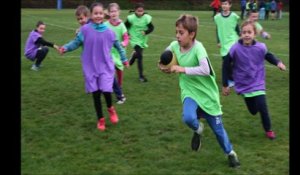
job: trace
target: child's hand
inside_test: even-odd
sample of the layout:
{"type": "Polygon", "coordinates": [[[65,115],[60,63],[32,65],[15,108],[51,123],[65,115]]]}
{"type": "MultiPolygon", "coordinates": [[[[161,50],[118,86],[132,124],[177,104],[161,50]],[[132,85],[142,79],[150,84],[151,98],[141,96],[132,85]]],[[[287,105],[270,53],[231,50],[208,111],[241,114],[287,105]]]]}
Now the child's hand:
{"type": "Polygon", "coordinates": [[[221,44],[219,43],[217,43],[217,47],[220,48],[221,48],[221,44]]]}
{"type": "Polygon", "coordinates": [[[59,46],[55,44],[52,46],[57,50],[59,50],[60,46],[59,46]]]}
{"type": "Polygon", "coordinates": [[[172,65],[170,69],[172,71],[170,72],[181,73],[185,73],[185,68],[177,65],[172,65]]]}
{"type": "Polygon", "coordinates": [[[158,64],[157,64],[159,69],[163,72],[166,73],[171,73],[170,68],[167,68],[163,67],[161,63],[159,61],[158,64]]]}
{"type": "Polygon", "coordinates": [[[285,71],[286,70],[286,66],[281,62],[280,61],[277,65],[277,66],[280,70],[285,71]]]}
{"type": "Polygon", "coordinates": [[[60,54],[61,55],[65,54],[63,53],[67,51],[62,47],[61,46],[58,50],[60,54]]]}
{"type": "Polygon", "coordinates": [[[228,86],[226,87],[222,87],[222,93],[224,96],[228,96],[230,93],[230,87],[228,86]]]}
{"type": "Polygon", "coordinates": [[[127,68],[129,68],[129,64],[128,61],[126,61],[122,63],[124,64],[123,65],[127,68]]]}

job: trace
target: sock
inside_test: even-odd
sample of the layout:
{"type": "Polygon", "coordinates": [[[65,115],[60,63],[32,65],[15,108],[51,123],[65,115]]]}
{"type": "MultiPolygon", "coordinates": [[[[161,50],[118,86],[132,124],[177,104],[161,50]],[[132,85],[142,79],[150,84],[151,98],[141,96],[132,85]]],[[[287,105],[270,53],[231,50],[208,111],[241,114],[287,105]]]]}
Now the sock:
{"type": "Polygon", "coordinates": [[[200,135],[201,134],[202,134],[204,127],[204,126],[200,121],[199,126],[198,128],[195,132],[200,135]]]}

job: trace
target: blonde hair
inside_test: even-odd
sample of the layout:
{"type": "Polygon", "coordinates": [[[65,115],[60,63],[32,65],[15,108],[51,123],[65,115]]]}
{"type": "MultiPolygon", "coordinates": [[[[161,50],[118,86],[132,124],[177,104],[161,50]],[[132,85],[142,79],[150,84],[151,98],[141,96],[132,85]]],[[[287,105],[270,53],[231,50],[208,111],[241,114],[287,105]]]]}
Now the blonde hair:
{"type": "Polygon", "coordinates": [[[188,14],[184,14],[182,15],[177,19],[176,24],[175,22],[176,27],[180,25],[182,25],[183,28],[187,30],[188,30],[189,33],[194,32],[195,32],[195,36],[194,36],[193,40],[196,38],[198,25],[198,18],[194,16],[188,14]]]}
{"type": "Polygon", "coordinates": [[[116,3],[111,3],[109,4],[107,9],[108,9],[109,12],[112,7],[116,7],[119,11],[120,10],[120,6],[116,3]]]}
{"type": "Polygon", "coordinates": [[[244,27],[248,25],[251,25],[253,28],[255,34],[257,34],[257,30],[254,22],[247,20],[245,21],[241,24],[241,31],[243,28],[244,27]]]}

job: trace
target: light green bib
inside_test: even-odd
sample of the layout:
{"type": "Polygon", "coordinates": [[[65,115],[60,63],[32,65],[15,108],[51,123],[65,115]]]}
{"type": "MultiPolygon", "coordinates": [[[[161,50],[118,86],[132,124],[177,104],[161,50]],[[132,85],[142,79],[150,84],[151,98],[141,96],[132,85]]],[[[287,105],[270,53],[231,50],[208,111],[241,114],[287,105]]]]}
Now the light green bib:
{"type": "Polygon", "coordinates": [[[215,74],[213,69],[211,65],[206,51],[201,42],[195,41],[193,46],[188,52],[184,53],[180,53],[180,46],[177,41],[173,41],[170,45],[170,49],[175,55],[177,59],[179,65],[185,67],[192,67],[199,66],[200,59],[207,59],[211,69],[212,75],[207,76],[197,75],[189,75],[182,73],[179,74],[179,83],[181,90],[181,97],[182,103],[185,98],[189,97],[195,100],[200,107],[207,113],[214,116],[222,114],[218,87],[216,83],[215,74]]]}

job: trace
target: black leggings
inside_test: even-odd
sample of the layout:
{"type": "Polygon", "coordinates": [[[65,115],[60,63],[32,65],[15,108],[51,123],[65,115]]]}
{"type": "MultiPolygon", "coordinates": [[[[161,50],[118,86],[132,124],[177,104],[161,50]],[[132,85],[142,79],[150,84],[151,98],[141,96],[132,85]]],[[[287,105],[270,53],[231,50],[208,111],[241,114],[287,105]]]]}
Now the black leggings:
{"type": "Polygon", "coordinates": [[[258,95],[260,96],[248,97],[244,98],[249,112],[253,115],[257,114],[257,112],[259,112],[261,117],[262,124],[265,131],[270,131],[271,129],[271,122],[267,107],[266,100],[266,96],[264,95],[258,95]]]}
{"type": "Polygon", "coordinates": [[[139,73],[139,77],[142,78],[144,77],[143,72],[143,65],[142,61],[143,57],[142,52],[143,54],[143,48],[139,47],[141,46],[135,45],[134,49],[135,51],[135,52],[133,56],[134,59],[135,57],[138,61],[138,64],[137,65],[139,73]]]}
{"type": "Polygon", "coordinates": [[[43,46],[39,48],[36,55],[36,60],[35,65],[38,66],[40,65],[46,56],[49,50],[48,47],[44,46],[43,46]]]}
{"type": "Polygon", "coordinates": [[[99,119],[103,117],[103,114],[101,100],[101,94],[103,93],[104,97],[106,101],[107,108],[110,108],[112,105],[112,97],[110,92],[103,92],[102,93],[100,90],[96,91],[92,93],[93,97],[94,105],[96,112],[98,120],[99,119]]]}

